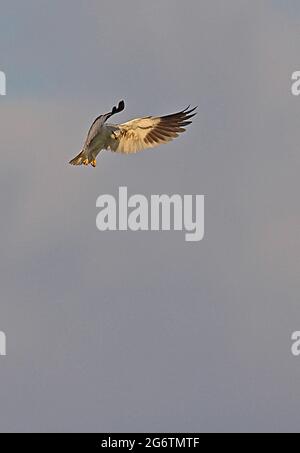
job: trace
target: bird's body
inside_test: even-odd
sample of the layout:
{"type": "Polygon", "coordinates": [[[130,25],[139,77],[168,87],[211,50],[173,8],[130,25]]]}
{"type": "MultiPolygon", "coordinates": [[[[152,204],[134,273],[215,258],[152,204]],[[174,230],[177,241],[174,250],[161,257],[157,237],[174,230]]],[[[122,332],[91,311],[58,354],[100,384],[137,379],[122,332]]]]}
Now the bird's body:
{"type": "Polygon", "coordinates": [[[125,106],[124,101],[121,101],[117,107],[113,107],[112,111],[104,115],[99,116],[93,123],[89,131],[82,150],[75,158],[69,162],[73,165],[90,165],[96,166],[96,157],[102,149],[108,149],[114,152],[129,154],[137,152],[147,148],[152,148],[168,142],[176,138],[178,134],[185,131],[184,127],[192,122],[189,119],[195,115],[194,109],[189,110],[189,107],[181,112],[161,117],[155,117],[151,116],[132,120],[122,124],[108,124],[106,122],[111,116],[124,110],[125,106]]]}

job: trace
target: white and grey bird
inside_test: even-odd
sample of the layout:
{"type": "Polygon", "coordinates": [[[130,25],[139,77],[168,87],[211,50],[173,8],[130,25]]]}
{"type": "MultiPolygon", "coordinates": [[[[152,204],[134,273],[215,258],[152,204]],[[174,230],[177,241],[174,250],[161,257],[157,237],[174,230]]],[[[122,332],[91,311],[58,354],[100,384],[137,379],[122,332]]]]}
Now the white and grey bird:
{"type": "Polygon", "coordinates": [[[106,122],[111,116],[124,110],[125,106],[124,101],[120,101],[118,107],[114,107],[110,112],[96,118],[90,128],[82,150],[75,158],[69,162],[73,165],[89,165],[96,166],[96,157],[102,149],[107,149],[115,152],[127,154],[135,153],[148,148],[152,148],[167,143],[177,137],[180,133],[185,131],[185,126],[191,124],[190,119],[197,114],[193,113],[197,107],[191,109],[189,107],[177,113],[159,117],[151,116],[134,119],[125,123],[119,124],[108,124],[106,122]]]}

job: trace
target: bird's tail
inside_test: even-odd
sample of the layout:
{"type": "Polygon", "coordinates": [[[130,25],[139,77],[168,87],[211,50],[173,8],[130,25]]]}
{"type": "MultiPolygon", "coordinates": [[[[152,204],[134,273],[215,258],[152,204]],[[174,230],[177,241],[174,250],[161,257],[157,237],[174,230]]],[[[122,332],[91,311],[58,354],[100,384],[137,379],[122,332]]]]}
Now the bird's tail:
{"type": "Polygon", "coordinates": [[[69,162],[72,165],[82,165],[84,160],[86,159],[86,154],[85,156],[84,151],[81,151],[78,155],[69,162]]]}

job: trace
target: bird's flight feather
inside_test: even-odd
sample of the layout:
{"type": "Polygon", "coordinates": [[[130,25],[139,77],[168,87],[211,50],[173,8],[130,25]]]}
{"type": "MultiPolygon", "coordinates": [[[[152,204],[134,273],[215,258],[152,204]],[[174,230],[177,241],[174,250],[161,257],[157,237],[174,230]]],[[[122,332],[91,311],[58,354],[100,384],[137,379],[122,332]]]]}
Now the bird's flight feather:
{"type": "Polygon", "coordinates": [[[114,132],[115,138],[110,147],[114,151],[127,154],[137,152],[149,148],[153,148],[170,141],[186,130],[184,127],[192,123],[188,120],[192,118],[197,113],[193,113],[196,108],[189,110],[189,106],[188,108],[178,113],[173,114],[161,117],[153,117],[151,116],[132,120],[117,126],[117,130],[114,132]]]}

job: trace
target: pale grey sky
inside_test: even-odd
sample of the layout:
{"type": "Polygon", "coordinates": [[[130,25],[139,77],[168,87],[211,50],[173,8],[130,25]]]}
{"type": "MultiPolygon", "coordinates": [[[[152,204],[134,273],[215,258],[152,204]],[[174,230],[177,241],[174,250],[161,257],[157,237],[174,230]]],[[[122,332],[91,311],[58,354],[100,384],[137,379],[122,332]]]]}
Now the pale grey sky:
{"type": "Polygon", "coordinates": [[[2,160],[0,170],[1,240],[0,279],[1,288],[0,327],[7,335],[7,357],[0,357],[0,431],[124,431],[299,431],[300,360],[291,356],[291,333],[300,329],[299,150],[300,99],[290,96],[291,73],[300,68],[299,49],[300,6],[296,1],[203,0],[146,2],[57,0],[51,1],[2,1],[0,23],[0,68],[7,76],[7,97],[0,97],[0,117],[2,160]],[[100,233],[96,228],[96,198],[103,193],[116,194],[120,185],[128,186],[129,194],[206,194],[206,233],[203,243],[185,243],[182,233],[100,233]],[[186,134],[170,145],[129,157],[105,153],[99,158],[97,169],[71,167],[66,163],[79,151],[91,121],[124,97],[128,108],[117,119],[126,120],[139,115],[171,113],[189,104],[199,105],[199,114],[186,134]]]}

